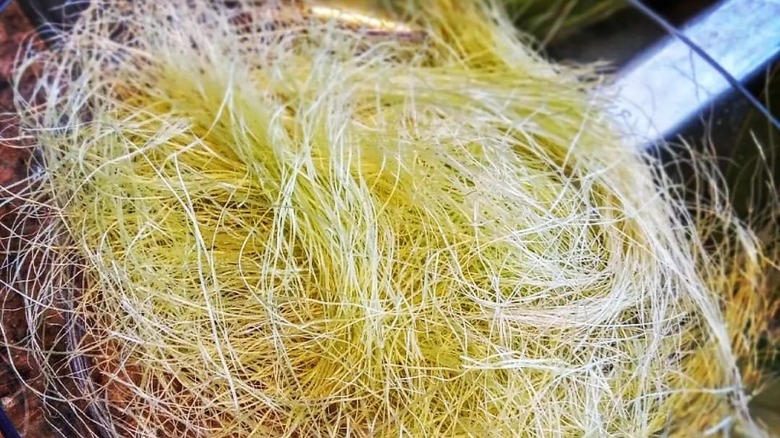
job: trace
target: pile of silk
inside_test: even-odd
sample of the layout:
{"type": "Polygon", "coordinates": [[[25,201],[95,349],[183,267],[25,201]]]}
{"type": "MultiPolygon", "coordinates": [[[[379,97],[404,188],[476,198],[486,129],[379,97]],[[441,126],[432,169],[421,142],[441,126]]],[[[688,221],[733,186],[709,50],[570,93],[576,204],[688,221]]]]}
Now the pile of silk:
{"type": "MultiPolygon", "coordinates": [[[[756,356],[772,314],[762,282],[767,261],[757,239],[716,196],[682,196],[654,158],[628,144],[608,116],[609,103],[592,94],[593,77],[549,63],[527,46],[500,10],[477,3],[424,2],[405,25],[320,4],[258,4],[242,0],[215,8],[211,1],[141,1],[93,6],[55,52],[31,53],[22,67],[42,69],[36,97],[21,106],[25,133],[35,139],[43,162],[23,194],[42,226],[36,237],[25,242],[24,255],[43,267],[14,284],[27,299],[31,331],[53,311],[65,315],[67,369],[44,368],[53,390],[43,396],[69,401],[102,436],[290,436],[377,437],[687,435],[740,427],[758,431],[748,412],[749,393],[764,381],[756,356]],[[75,379],[77,391],[54,383],[64,378],[75,379]]],[[[52,353],[31,337],[27,347],[45,364],[52,353]]],[[[716,180],[703,164],[697,176],[704,184],[716,180]]]]}

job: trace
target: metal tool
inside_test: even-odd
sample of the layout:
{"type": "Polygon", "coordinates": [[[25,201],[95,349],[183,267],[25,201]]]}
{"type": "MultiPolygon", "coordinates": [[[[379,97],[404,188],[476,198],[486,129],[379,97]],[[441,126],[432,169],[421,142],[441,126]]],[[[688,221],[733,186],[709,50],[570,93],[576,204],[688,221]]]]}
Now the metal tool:
{"type": "Polygon", "coordinates": [[[683,38],[669,36],[643,53],[619,72],[614,83],[603,90],[606,95],[615,97],[615,118],[620,121],[627,134],[638,147],[655,144],[676,134],[681,127],[720,99],[734,92],[734,85],[729,79],[744,83],[780,56],[780,0],[725,0],[697,17],[680,31],[683,38]],[[709,60],[692,48],[690,42],[702,50],[709,60]],[[708,61],[714,61],[719,67],[713,65],[708,61]]]}

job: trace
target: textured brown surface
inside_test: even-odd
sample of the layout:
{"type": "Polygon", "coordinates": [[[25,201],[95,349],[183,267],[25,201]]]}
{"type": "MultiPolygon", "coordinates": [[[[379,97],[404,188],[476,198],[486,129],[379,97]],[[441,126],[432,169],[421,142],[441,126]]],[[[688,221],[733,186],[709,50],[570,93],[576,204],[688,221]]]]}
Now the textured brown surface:
{"type": "MultiPolygon", "coordinates": [[[[42,398],[35,394],[44,389],[38,366],[32,358],[17,346],[23,344],[28,333],[24,311],[24,300],[6,286],[11,270],[17,266],[13,250],[13,239],[9,239],[10,228],[19,229],[20,219],[15,212],[18,202],[11,202],[9,191],[13,191],[14,184],[25,176],[29,156],[29,152],[18,138],[17,121],[13,113],[12,75],[16,57],[21,47],[31,41],[32,35],[30,25],[15,5],[11,5],[0,17],[0,114],[0,204],[0,281],[0,320],[4,335],[0,340],[0,403],[23,437],[39,437],[64,436],[56,431],[64,421],[55,413],[43,405],[42,398]]],[[[35,78],[29,77],[20,86],[21,92],[29,92],[35,78]]]]}

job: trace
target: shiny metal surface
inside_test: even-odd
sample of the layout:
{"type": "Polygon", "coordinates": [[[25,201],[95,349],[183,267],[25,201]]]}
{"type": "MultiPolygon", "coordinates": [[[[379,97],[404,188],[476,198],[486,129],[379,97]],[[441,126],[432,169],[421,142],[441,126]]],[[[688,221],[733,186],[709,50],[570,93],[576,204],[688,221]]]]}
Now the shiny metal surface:
{"type": "MultiPolygon", "coordinates": [[[[670,36],[645,52],[620,71],[614,83],[604,89],[607,95],[615,97],[615,117],[636,147],[650,145],[675,134],[678,129],[718,99],[733,90],[727,79],[683,42],[670,36]]],[[[780,53],[780,0],[725,0],[695,19],[681,30],[685,36],[699,46],[738,81],[744,81],[758,72],[780,53]]]]}

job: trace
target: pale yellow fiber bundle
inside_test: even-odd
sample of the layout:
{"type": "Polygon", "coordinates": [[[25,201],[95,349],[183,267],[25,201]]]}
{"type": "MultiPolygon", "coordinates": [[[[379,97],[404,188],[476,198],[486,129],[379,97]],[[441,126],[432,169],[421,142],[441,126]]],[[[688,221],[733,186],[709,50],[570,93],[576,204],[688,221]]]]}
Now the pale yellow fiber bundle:
{"type": "MultiPolygon", "coordinates": [[[[690,433],[747,418],[743,383],[731,337],[742,329],[725,321],[728,299],[713,289],[710,274],[728,271],[730,261],[708,259],[684,210],[646,159],[620,141],[579,79],[541,60],[515,39],[507,23],[490,20],[480,8],[438,6],[428,20],[391,31],[377,23],[344,18],[323,19],[323,9],[237,6],[213,9],[204,2],[147,0],[124,8],[104,4],[88,15],[58,55],[42,55],[30,61],[44,63],[43,104],[28,109],[26,127],[41,145],[45,164],[30,190],[51,219],[29,250],[48,262],[51,270],[27,294],[33,321],[52,305],[68,311],[72,374],[81,379],[81,394],[63,394],[111,436],[296,437],[340,436],[377,437],[647,436],[661,432],[690,433]],[[121,22],[124,35],[111,42],[112,25],[121,22]]],[[[748,352],[758,334],[742,339],[748,352]]],[[[753,248],[745,230],[740,244],[753,248]]],[[[725,210],[722,228],[732,227],[725,210]]]]}

